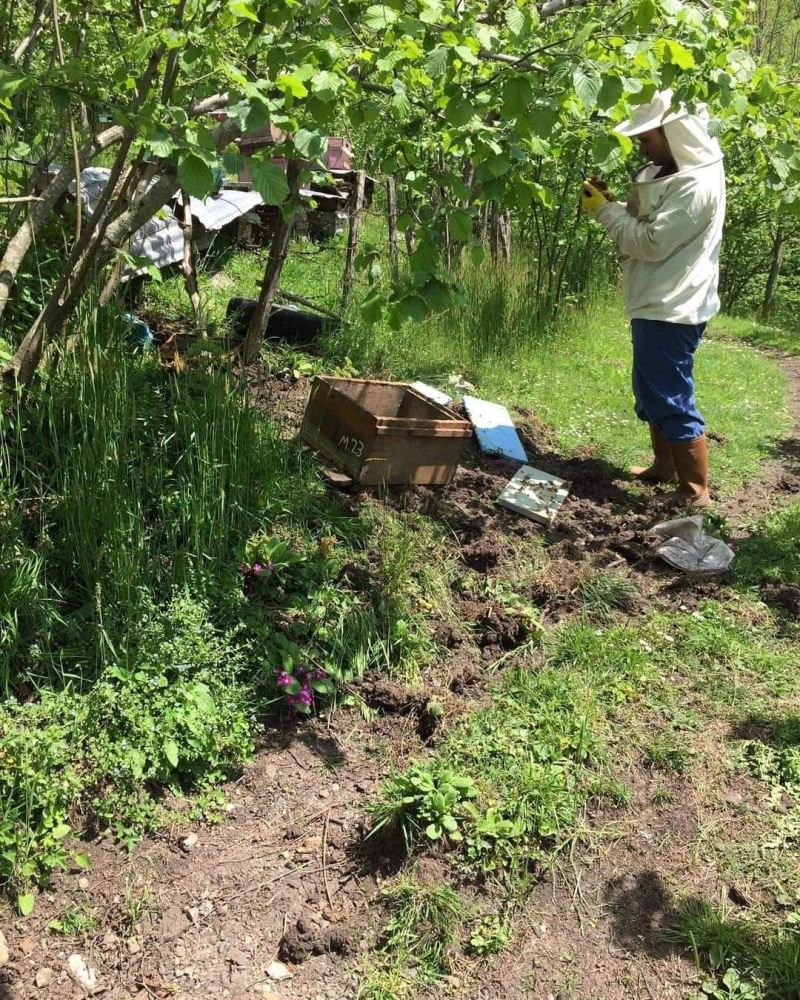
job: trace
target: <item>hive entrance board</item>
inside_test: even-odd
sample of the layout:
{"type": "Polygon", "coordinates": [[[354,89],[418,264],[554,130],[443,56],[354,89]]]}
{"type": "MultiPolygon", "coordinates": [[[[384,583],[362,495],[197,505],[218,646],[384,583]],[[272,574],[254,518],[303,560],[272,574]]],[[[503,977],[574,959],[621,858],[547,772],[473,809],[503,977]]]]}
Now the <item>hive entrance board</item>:
{"type": "Polygon", "coordinates": [[[499,505],[546,525],[551,524],[569,493],[570,483],[524,464],[504,489],[497,501],[499,505]]]}

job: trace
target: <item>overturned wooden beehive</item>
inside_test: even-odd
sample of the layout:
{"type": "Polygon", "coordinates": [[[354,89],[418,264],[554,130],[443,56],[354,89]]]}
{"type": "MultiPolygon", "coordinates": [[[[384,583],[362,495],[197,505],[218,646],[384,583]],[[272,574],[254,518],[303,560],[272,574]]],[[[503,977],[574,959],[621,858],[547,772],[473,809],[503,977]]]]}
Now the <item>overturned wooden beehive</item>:
{"type": "Polygon", "coordinates": [[[452,482],[465,444],[472,434],[471,425],[446,408],[426,398],[408,384],[327,377],[314,379],[301,430],[301,438],[361,485],[441,485],[452,482]]]}

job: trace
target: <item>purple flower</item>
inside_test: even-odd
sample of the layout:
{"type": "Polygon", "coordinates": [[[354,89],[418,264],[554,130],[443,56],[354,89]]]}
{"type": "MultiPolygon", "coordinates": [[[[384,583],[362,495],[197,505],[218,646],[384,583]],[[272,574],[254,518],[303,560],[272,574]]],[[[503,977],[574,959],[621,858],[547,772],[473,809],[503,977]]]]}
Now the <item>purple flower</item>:
{"type": "Polygon", "coordinates": [[[319,680],[326,679],[327,675],[325,669],[317,668],[313,673],[313,678],[319,680]]]}
{"type": "Polygon", "coordinates": [[[270,560],[268,563],[266,568],[269,573],[273,573],[275,569],[274,563],[270,560]]]}
{"type": "Polygon", "coordinates": [[[293,684],[294,680],[292,675],[285,671],[279,671],[277,678],[277,685],[281,687],[287,687],[293,684]]]}
{"type": "Polygon", "coordinates": [[[313,696],[310,688],[305,684],[297,696],[298,701],[303,704],[309,706],[313,704],[313,696]]]}
{"type": "Polygon", "coordinates": [[[258,576],[262,575],[265,570],[264,566],[260,563],[254,563],[251,570],[254,575],[258,576]]]}
{"type": "Polygon", "coordinates": [[[287,695],[285,700],[289,706],[293,706],[300,701],[300,695],[287,695]]]}

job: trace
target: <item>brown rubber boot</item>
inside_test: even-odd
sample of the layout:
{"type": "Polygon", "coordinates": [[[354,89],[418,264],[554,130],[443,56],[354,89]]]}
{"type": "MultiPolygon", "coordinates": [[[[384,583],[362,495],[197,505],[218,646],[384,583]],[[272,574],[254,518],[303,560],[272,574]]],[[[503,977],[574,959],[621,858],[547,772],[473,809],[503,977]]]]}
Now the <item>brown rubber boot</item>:
{"type": "Polygon", "coordinates": [[[653,463],[647,467],[632,467],[628,470],[634,477],[642,481],[652,483],[664,483],[673,482],[677,476],[670,443],[655,424],[650,424],[650,433],[654,457],[653,463]]]}
{"type": "Polygon", "coordinates": [[[691,512],[701,511],[711,506],[712,502],[709,493],[708,446],[706,435],[702,435],[691,441],[670,442],[671,449],[679,483],[678,496],[683,499],[691,512]]]}

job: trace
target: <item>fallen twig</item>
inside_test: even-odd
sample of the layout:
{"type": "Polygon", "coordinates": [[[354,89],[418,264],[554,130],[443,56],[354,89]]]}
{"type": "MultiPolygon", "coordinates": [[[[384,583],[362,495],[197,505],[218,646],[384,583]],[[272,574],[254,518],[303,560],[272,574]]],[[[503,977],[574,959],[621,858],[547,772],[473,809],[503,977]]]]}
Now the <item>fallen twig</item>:
{"type": "Polygon", "coordinates": [[[33,195],[27,196],[0,197],[0,205],[12,205],[16,204],[38,202],[42,201],[41,197],[33,195]]]}
{"type": "Polygon", "coordinates": [[[323,826],[322,843],[322,871],[324,887],[329,909],[333,912],[333,905],[327,875],[327,847],[328,829],[332,807],[327,810],[323,826]]]}

